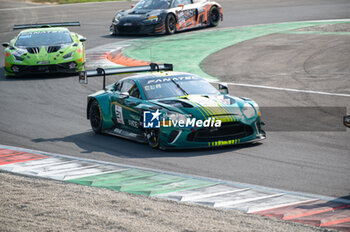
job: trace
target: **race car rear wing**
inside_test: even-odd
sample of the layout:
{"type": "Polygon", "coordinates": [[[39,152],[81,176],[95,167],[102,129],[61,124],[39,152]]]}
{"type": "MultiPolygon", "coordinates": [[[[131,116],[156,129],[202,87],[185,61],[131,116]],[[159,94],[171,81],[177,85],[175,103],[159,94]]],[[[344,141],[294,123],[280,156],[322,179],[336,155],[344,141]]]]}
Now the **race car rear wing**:
{"type": "Polygon", "coordinates": [[[79,74],[79,83],[83,84],[87,84],[88,82],[88,77],[99,76],[103,76],[103,89],[105,89],[106,81],[106,75],[126,74],[129,73],[145,72],[156,71],[173,71],[173,65],[171,64],[161,64],[151,63],[150,65],[142,66],[125,67],[117,68],[109,68],[105,69],[101,68],[98,68],[95,70],[80,71],[79,74]]]}
{"type": "Polygon", "coordinates": [[[75,26],[80,26],[80,22],[76,21],[74,22],[65,22],[45,23],[31,24],[15,25],[13,26],[13,30],[23,29],[34,28],[54,27],[75,26]]]}

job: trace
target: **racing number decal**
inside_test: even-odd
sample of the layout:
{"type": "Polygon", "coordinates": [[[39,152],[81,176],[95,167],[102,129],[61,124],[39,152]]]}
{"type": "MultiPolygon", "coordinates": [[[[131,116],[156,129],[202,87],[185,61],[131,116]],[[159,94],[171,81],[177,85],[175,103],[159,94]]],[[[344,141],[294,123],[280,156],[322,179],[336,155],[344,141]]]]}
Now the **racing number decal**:
{"type": "Polygon", "coordinates": [[[116,118],[118,123],[123,124],[124,124],[123,114],[123,110],[121,106],[115,105],[115,112],[116,118]]]}

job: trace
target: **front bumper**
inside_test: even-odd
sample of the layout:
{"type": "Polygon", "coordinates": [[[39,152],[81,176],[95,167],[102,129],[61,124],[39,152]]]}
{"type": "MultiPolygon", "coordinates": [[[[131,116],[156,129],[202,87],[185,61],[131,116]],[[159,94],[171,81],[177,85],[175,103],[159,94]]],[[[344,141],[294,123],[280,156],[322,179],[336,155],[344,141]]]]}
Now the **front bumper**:
{"type": "Polygon", "coordinates": [[[159,22],[161,23],[147,25],[140,23],[131,23],[126,25],[121,23],[117,24],[113,23],[110,27],[110,30],[111,34],[127,34],[131,35],[138,34],[152,34],[150,35],[157,34],[165,34],[166,30],[165,29],[165,23],[163,22],[159,22]]]}
{"type": "Polygon", "coordinates": [[[231,124],[231,126],[227,126],[218,131],[209,132],[210,128],[206,130],[193,128],[185,128],[163,127],[160,130],[160,149],[175,149],[198,148],[218,147],[234,145],[248,143],[252,143],[260,141],[266,138],[265,132],[261,128],[261,124],[259,120],[249,125],[237,122],[231,124]]]}
{"type": "Polygon", "coordinates": [[[9,75],[14,76],[18,76],[32,74],[38,74],[55,73],[59,73],[74,74],[80,71],[84,70],[84,63],[79,63],[75,61],[72,61],[68,62],[56,64],[42,65],[25,65],[13,64],[8,67],[5,67],[6,74],[9,75]]]}

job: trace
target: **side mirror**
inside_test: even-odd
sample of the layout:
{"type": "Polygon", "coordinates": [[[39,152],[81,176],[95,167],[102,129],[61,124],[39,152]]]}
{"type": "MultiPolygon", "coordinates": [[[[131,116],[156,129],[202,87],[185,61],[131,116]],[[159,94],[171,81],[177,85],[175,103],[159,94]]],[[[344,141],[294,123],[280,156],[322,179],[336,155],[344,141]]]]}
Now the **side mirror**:
{"type": "Polygon", "coordinates": [[[131,8],[134,8],[135,6],[135,4],[133,4],[132,3],[131,8]]]}
{"type": "Polygon", "coordinates": [[[78,41],[83,42],[84,42],[88,39],[85,38],[82,38],[78,41]]]}
{"type": "Polygon", "coordinates": [[[227,84],[221,83],[219,83],[218,86],[219,91],[224,94],[228,94],[229,92],[227,84]]]}
{"type": "Polygon", "coordinates": [[[184,4],[180,4],[177,6],[183,8],[184,6],[184,4]]]}
{"type": "Polygon", "coordinates": [[[3,44],[2,42],[2,46],[6,48],[10,46],[8,42],[4,42],[3,44]]]}
{"type": "Polygon", "coordinates": [[[79,83],[82,84],[88,84],[88,80],[86,71],[79,71],[78,76],[79,74],[79,83]]]}
{"type": "Polygon", "coordinates": [[[124,99],[128,98],[130,96],[129,93],[130,92],[122,92],[119,94],[119,98],[123,100],[124,99]]]}
{"type": "Polygon", "coordinates": [[[343,122],[345,126],[350,128],[350,115],[346,115],[348,116],[344,116],[343,121],[343,122]]]}

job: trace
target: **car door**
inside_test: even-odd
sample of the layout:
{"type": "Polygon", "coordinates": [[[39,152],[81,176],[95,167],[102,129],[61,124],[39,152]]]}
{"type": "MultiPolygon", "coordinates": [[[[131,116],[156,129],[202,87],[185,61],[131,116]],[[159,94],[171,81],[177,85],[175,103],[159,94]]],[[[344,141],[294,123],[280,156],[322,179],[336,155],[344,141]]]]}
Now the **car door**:
{"type": "Polygon", "coordinates": [[[141,116],[141,112],[135,107],[142,102],[140,91],[136,83],[132,79],[128,79],[118,83],[115,88],[114,100],[112,98],[112,106],[114,113],[114,120],[118,127],[134,133],[139,133],[139,129],[141,116]]]}
{"type": "Polygon", "coordinates": [[[191,28],[196,27],[197,22],[196,24],[198,14],[198,10],[196,8],[196,4],[193,4],[192,0],[174,0],[173,5],[176,9],[175,11],[177,19],[177,31],[179,31],[191,28]]]}

